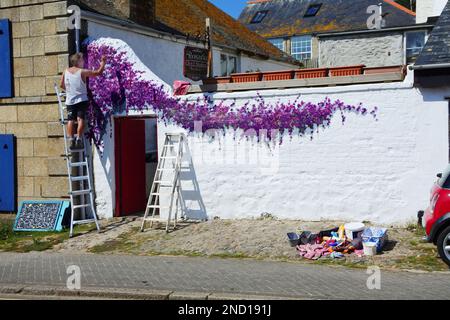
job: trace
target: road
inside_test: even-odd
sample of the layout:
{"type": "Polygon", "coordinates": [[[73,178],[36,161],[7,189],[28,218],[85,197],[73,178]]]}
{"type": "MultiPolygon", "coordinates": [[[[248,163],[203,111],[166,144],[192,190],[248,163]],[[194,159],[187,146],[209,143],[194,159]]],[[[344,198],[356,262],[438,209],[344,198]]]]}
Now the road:
{"type": "MultiPolygon", "coordinates": [[[[0,253],[0,294],[9,293],[1,290],[2,287],[14,286],[23,288],[42,287],[66,288],[68,277],[79,269],[81,291],[99,287],[103,292],[119,290],[160,291],[170,295],[179,293],[195,296],[211,298],[229,295],[243,295],[281,297],[303,299],[450,299],[450,273],[423,273],[380,271],[380,282],[364,269],[353,269],[312,264],[230,259],[219,259],[176,257],[157,257],[102,255],[73,255],[40,253],[22,254],[0,253]],[[372,289],[368,288],[367,284],[370,276],[370,282],[372,289]],[[381,289],[375,288],[378,283],[381,289]]],[[[73,280],[70,284],[78,284],[73,280]]]]}

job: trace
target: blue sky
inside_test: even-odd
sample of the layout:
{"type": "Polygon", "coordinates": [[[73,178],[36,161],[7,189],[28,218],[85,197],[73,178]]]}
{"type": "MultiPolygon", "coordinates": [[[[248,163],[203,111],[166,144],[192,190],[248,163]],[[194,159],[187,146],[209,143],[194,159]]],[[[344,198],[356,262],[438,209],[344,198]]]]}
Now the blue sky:
{"type": "Polygon", "coordinates": [[[247,0],[208,0],[212,3],[230,15],[235,18],[238,18],[243,8],[245,7],[247,0]]]}

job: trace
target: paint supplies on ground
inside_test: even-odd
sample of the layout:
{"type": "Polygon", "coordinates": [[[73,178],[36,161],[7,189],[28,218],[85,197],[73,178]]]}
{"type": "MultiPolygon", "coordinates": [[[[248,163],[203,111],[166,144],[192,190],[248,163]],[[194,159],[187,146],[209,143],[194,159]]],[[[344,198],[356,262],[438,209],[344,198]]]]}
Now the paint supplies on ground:
{"type": "Polygon", "coordinates": [[[288,233],[287,236],[288,236],[288,240],[291,246],[291,247],[295,247],[299,245],[300,243],[300,238],[298,234],[296,233],[288,233]]]}
{"type": "Polygon", "coordinates": [[[377,253],[377,243],[373,242],[363,242],[363,251],[365,256],[375,256],[377,253]]]}
{"type": "Polygon", "coordinates": [[[304,232],[296,233],[289,233],[287,234],[289,243],[292,247],[296,247],[297,245],[316,244],[316,243],[318,236],[317,234],[313,234],[312,232],[308,231],[302,231],[304,232]]]}
{"type": "Polygon", "coordinates": [[[379,253],[382,251],[385,244],[388,239],[387,228],[369,227],[364,230],[361,236],[362,236],[363,244],[366,243],[375,243],[376,245],[376,252],[379,253]]]}
{"type": "Polygon", "coordinates": [[[366,228],[364,224],[352,222],[333,229],[322,231],[317,234],[307,231],[300,231],[296,234],[292,233],[288,234],[292,246],[297,243],[296,249],[303,258],[316,260],[322,257],[329,257],[335,259],[340,259],[344,258],[346,254],[350,254],[355,253],[358,257],[375,255],[381,252],[387,240],[387,228],[370,227],[366,228]]]}
{"type": "Polygon", "coordinates": [[[355,222],[351,223],[345,224],[344,229],[345,227],[345,233],[346,237],[350,240],[356,239],[358,237],[359,233],[364,231],[365,227],[366,226],[362,223],[355,222]]]}

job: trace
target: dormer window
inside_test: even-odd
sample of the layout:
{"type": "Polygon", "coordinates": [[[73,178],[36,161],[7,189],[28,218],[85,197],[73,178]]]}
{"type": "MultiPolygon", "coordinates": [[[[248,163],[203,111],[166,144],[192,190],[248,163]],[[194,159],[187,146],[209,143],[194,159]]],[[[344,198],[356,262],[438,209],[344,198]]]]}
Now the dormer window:
{"type": "Polygon", "coordinates": [[[304,16],[305,17],[312,17],[316,16],[320,9],[322,5],[323,4],[314,4],[309,6],[304,16]]]}
{"type": "Polygon", "coordinates": [[[263,21],[263,19],[267,16],[268,12],[269,11],[265,10],[263,11],[258,11],[254,16],[251,22],[253,24],[259,23],[263,21]]]}

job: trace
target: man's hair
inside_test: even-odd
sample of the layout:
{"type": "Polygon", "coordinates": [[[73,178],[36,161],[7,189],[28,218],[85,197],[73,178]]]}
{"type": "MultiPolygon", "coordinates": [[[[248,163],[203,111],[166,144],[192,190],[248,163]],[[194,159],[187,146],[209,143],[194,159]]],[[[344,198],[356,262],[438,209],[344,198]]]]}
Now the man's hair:
{"type": "Polygon", "coordinates": [[[70,56],[70,67],[72,67],[77,66],[79,61],[83,59],[83,54],[81,53],[77,53],[70,56]]]}

